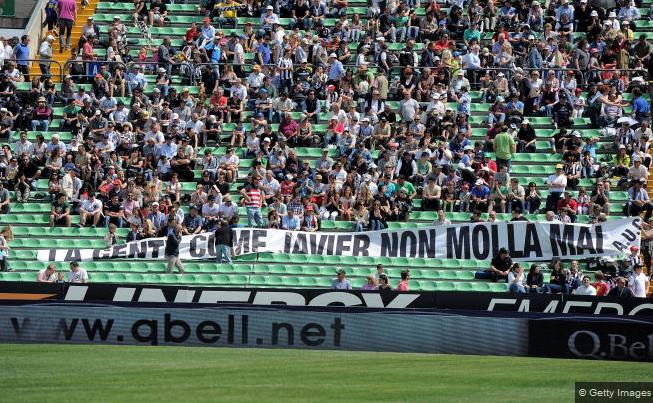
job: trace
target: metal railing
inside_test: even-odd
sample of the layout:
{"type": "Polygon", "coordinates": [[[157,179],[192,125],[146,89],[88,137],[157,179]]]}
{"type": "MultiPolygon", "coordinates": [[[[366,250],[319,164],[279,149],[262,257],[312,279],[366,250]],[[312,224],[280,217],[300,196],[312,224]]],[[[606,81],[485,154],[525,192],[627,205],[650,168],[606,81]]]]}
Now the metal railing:
{"type": "MultiPolygon", "coordinates": [[[[39,74],[31,74],[29,71],[31,63],[35,63],[38,65],[41,59],[25,59],[28,63],[28,70],[29,82],[35,77],[46,77],[46,75],[42,74],[39,66],[39,74]]],[[[63,78],[63,67],[59,61],[52,59],[47,62],[51,65],[54,64],[59,67],[59,74],[53,75],[51,71],[50,77],[58,77],[61,81],[63,78]]],[[[28,82],[27,78],[25,81],[28,82]]],[[[24,76],[22,72],[20,73],[24,76]]]]}

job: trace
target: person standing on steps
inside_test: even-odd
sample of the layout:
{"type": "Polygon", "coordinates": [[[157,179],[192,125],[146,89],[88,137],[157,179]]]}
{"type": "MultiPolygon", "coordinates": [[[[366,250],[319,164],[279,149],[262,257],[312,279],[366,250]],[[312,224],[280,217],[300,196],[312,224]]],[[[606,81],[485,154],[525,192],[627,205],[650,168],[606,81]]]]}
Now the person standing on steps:
{"type": "Polygon", "coordinates": [[[59,33],[59,45],[60,43],[59,53],[63,53],[64,45],[64,34],[65,36],[65,46],[67,50],[70,50],[70,39],[74,22],[77,18],[77,4],[75,0],[59,0],[59,21],[58,23],[60,32],[59,33]]]}
{"type": "Polygon", "coordinates": [[[44,41],[41,44],[39,48],[39,67],[43,76],[47,78],[51,76],[50,68],[53,55],[53,46],[52,46],[54,39],[53,35],[48,35],[44,41]]]}
{"type": "Polygon", "coordinates": [[[232,264],[232,256],[231,252],[232,244],[232,232],[227,220],[221,220],[218,224],[215,233],[214,239],[215,244],[216,260],[216,264],[222,264],[223,260],[223,255],[227,264],[232,264]]]}
{"type": "Polygon", "coordinates": [[[182,228],[180,224],[173,224],[172,229],[169,233],[167,237],[165,249],[165,258],[167,262],[167,272],[172,274],[174,266],[176,266],[180,274],[184,274],[184,267],[182,262],[179,257],[179,249],[181,241],[181,232],[182,228]]]}

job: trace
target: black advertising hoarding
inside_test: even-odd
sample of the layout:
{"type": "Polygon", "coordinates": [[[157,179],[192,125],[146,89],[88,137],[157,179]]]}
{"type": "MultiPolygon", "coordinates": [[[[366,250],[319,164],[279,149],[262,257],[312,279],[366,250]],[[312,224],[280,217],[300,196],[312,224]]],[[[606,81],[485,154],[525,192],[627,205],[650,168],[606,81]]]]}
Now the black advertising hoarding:
{"type": "Polygon", "coordinates": [[[602,319],[569,320],[558,318],[554,319],[541,319],[531,320],[529,326],[529,355],[543,357],[640,361],[653,361],[653,323],[631,319],[621,318],[608,320],[602,319]]]}
{"type": "Polygon", "coordinates": [[[629,316],[653,316],[653,301],[649,299],[623,299],[604,297],[600,298],[558,294],[524,294],[469,292],[443,292],[351,291],[319,289],[229,288],[94,283],[86,284],[54,284],[19,282],[0,282],[0,300],[34,300],[51,299],[75,302],[106,302],[200,304],[290,305],[295,306],[344,306],[374,308],[415,309],[441,309],[498,312],[517,312],[557,314],[629,316]]]}

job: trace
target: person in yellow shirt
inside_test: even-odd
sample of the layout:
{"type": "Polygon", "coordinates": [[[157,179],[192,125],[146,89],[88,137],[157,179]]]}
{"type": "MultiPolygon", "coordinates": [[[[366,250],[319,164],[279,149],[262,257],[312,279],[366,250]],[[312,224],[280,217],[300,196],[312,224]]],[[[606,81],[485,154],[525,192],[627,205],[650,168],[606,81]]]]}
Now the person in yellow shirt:
{"type": "Polygon", "coordinates": [[[218,24],[219,28],[223,28],[223,25],[228,23],[232,25],[233,29],[235,29],[237,25],[238,13],[238,9],[242,5],[232,0],[226,0],[222,2],[215,5],[214,10],[214,15],[219,14],[218,20],[218,24]]]}

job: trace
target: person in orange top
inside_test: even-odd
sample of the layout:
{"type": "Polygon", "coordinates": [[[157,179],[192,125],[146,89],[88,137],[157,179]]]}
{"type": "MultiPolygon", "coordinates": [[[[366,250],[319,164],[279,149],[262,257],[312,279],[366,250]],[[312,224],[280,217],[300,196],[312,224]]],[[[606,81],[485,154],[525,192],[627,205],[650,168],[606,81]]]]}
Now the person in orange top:
{"type": "Polygon", "coordinates": [[[437,54],[441,54],[443,50],[447,49],[449,46],[449,36],[448,34],[444,34],[440,40],[435,41],[435,53],[437,54]]]}
{"type": "Polygon", "coordinates": [[[609,287],[607,283],[604,281],[605,277],[602,271],[601,272],[600,270],[595,272],[594,277],[595,275],[595,281],[592,285],[596,290],[596,296],[603,296],[607,295],[609,291],[609,287]]]}
{"type": "Polygon", "coordinates": [[[401,272],[401,280],[398,285],[397,290],[400,291],[405,292],[409,291],[408,281],[410,277],[410,272],[409,270],[405,270],[401,272]]]}

